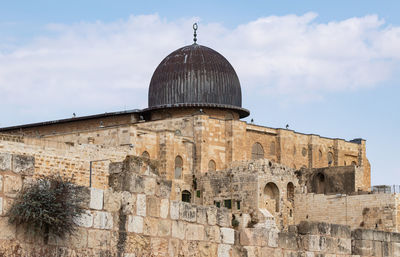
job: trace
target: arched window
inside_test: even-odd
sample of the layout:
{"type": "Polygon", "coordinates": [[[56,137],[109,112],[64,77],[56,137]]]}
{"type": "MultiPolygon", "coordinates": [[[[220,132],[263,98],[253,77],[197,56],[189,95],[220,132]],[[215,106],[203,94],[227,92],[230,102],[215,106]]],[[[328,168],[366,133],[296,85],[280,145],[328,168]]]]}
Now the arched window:
{"type": "Polygon", "coordinates": [[[148,152],[146,151],[144,151],[141,156],[144,158],[150,159],[150,156],[148,152]]]}
{"type": "Polygon", "coordinates": [[[326,185],[325,177],[323,173],[319,173],[314,177],[313,181],[315,192],[315,193],[320,194],[324,194],[325,192],[325,183],[326,185]]]}
{"type": "Polygon", "coordinates": [[[330,152],[328,152],[328,157],[327,155],[328,161],[328,166],[332,166],[333,164],[333,154],[330,152]]]}
{"type": "Polygon", "coordinates": [[[177,179],[181,179],[182,177],[183,161],[183,159],[178,155],[177,157],[176,155],[175,162],[175,169],[174,178],[177,179]]]}
{"type": "Polygon", "coordinates": [[[293,201],[294,199],[294,186],[292,182],[289,182],[287,185],[287,198],[289,201],[293,201]]]}
{"type": "Polygon", "coordinates": [[[185,202],[186,202],[190,203],[191,201],[191,193],[189,191],[185,190],[183,191],[182,192],[182,201],[185,202]]]}
{"type": "Polygon", "coordinates": [[[270,182],[266,184],[266,185],[264,188],[264,195],[266,207],[269,211],[272,211],[279,212],[279,190],[275,183],[270,182]]]}
{"type": "Polygon", "coordinates": [[[252,149],[252,159],[263,159],[264,157],[264,151],[262,145],[259,143],[257,142],[253,144],[252,149]]]}
{"type": "Polygon", "coordinates": [[[270,155],[275,155],[275,142],[271,142],[270,147],[270,155]]]}
{"type": "Polygon", "coordinates": [[[322,158],[322,154],[323,155],[321,150],[319,150],[319,160],[323,159],[322,158]]]}
{"type": "Polygon", "coordinates": [[[210,160],[208,164],[208,170],[209,172],[216,171],[216,164],[214,160],[210,160]]]}
{"type": "Polygon", "coordinates": [[[302,155],[305,157],[307,154],[307,150],[304,146],[302,149],[302,155]]]}

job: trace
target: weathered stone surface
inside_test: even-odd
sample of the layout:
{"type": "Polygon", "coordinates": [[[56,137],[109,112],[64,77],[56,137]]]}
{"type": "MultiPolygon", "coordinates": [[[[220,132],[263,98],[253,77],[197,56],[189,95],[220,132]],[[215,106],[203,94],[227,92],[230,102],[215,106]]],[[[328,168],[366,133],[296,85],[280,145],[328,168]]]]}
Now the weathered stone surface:
{"type": "Polygon", "coordinates": [[[127,231],[130,232],[139,233],[143,233],[143,217],[139,216],[128,215],[127,231]]]}
{"type": "Polygon", "coordinates": [[[230,228],[222,228],[220,229],[221,239],[222,243],[227,244],[234,244],[235,234],[234,230],[230,228]]]}
{"type": "Polygon", "coordinates": [[[133,233],[131,233],[127,235],[125,246],[125,252],[135,254],[135,257],[143,256],[149,256],[150,246],[150,238],[149,236],[145,236],[133,233]]]}
{"type": "Polygon", "coordinates": [[[230,214],[231,214],[229,210],[225,208],[221,208],[217,209],[217,224],[222,227],[229,227],[230,225],[230,214]]]}
{"type": "Polygon", "coordinates": [[[352,248],[352,254],[358,255],[362,255],[369,256],[373,254],[373,245],[371,240],[354,240],[353,243],[354,244],[352,248]]]}
{"type": "Polygon", "coordinates": [[[4,175],[4,194],[9,197],[15,197],[21,189],[22,185],[22,180],[20,176],[8,175],[4,175]]]}
{"type": "Polygon", "coordinates": [[[8,223],[8,218],[4,217],[0,217],[0,239],[3,240],[11,240],[16,238],[16,226],[8,223]]]}
{"type": "Polygon", "coordinates": [[[102,189],[92,188],[90,190],[90,202],[89,207],[92,209],[101,210],[103,207],[103,193],[104,191],[102,189]]]}
{"type": "Polygon", "coordinates": [[[158,235],[163,237],[171,235],[171,221],[169,220],[159,220],[158,225],[158,235]]]}
{"type": "Polygon", "coordinates": [[[150,240],[150,244],[152,256],[167,256],[168,252],[169,242],[169,240],[164,238],[151,238],[150,240]]]}
{"type": "Polygon", "coordinates": [[[316,222],[305,221],[301,221],[299,225],[298,226],[298,233],[301,234],[311,234],[315,235],[319,234],[318,227],[318,223],[316,222]]]}
{"type": "Polygon", "coordinates": [[[178,239],[174,239],[174,238],[169,240],[168,251],[169,256],[178,256],[178,255],[180,248],[180,241],[178,239]]]}
{"type": "Polygon", "coordinates": [[[194,206],[188,203],[184,202],[180,202],[180,208],[179,213],[180,219],[191,222],[196,222],[196,210],[197,212],[196,206],[194,206]]]}
{"type": "Polygon", "coordinates": [[[0,175],[0,192],[3,191],[3,177],[4,176],[0,175]]]}
{"type": "Polygon", "coordinates": [[[145,177],[144,180],[144,193],[147,195],[154,195],[156,190],[156,179],[151,177],[145,177]]]}
{"type": "Polygon", "coordinates": [[[111,213],[110,212],[96,211],[94,213],[94,217],[93,226],[94,228],[105,229],[112,229],[113,227],[113,217],[111,213]]]}
{"type": "Polygon", "coordinates": [[[166,218],[168,217],[169,211],[169,199],[161,199],[160,206],[160,217],[165,219],[166,218]]]}
{"type": "Polygon", "coordinates": [[[147,204],[146,202],[147,215],[153,217],[160,217],[160,200],[158,197],[152,196],[147,196],[147,204]]]}
{"type": "Polygon", "coordinates": [[[172,185],[172,181],[162,180],[164,179],[159,179],[158,182],[159,185],[156,188],[156,196],[157,196],[161,198],[169,199],[170,197],[172,185]]]}
{"type": "Polygon", "coordinates": [[[231,253],[230,255],[231,249],[231,245],[227,244],[220,244],[218,245],[218,249],[217,256],[220,257],[231,257],[231,253]]]}
{"type": "MultiPolygon", "coordinates": [[[[325,243],[325,239],[323,236],[315,235],[307,235],[302,238],[303,242],[303,246],[305,250],[309,251],[313,251],[318,252],[324,250],[326,247],[325,243]]],[[[294,248],[289,248],[292,249],[294,248]]]]}
{"type": "Polygon", "coordinates": [[[217,226],[205,226],[205,240],[208,241],[218,243],[222,242],[221,241],[220,228],[217,226]]]}
{"type": "Polygon", "coordinates": [[[140,216],[146,216],[146,195],[144,194],[139,194],[135,197],[137,197],[136,206],[136,214],[140,216]]]}
{"type": "Polygon", "coordinates": [[[121,192],[116,192],[111,189],[111,188],[104,191],[104,208],[106,211],[113,212],[118,212],[121,207],[122,196],[121,192]]]}
{"type": "Polygon", "coordinates": [[[3,199],[4,198],[0,197],[0,215],[3,215],[3,199]]]}
{"type": "Polygon", "coordinates": [[[376,241],[388,241],[388,243],[391,239],[390,233],[389,232],[379,231],[373,231],[373,240],[376,241]]]}
{"type": "Polygon", "coordinates": [[[283,232],[280,232],[279,235],[278,239],[278,243],[279,247],[290,250],[296,250],[297,248],[297,239],[296,234],[283,232]]]}
{"type": "Polygon", "coordinates": [[[135,214],[136,210],[136,204],[137,202],[136,195],[126,191],[124,191],[123,193],[122,191],[121,200],[122,210],[125,215],[130,215],[135,214]]]}
{"type": "Polygon", "coordinates": [[[240,231],[240,243],[241,245],[250,246],[267,246],[268,244],[269,230],[265,228],[245,228],[240,231]]]}
{"type": "Polygon", "coordinates": [[[13,170],[16,174],[17,173],[25,175],[32,175],[34,174],[35,164],[35,159],[33,156],[19,155],[13,155],[13,170]]]}
{"type": "Polygon", "coordinates": [[[337,253],[342,254],[350,254],[351,252],[351,244],[352,240],[349,238],[339,238],[337,242],[337,253]]]}
{"type": "Polygon", "coordinates": [[[93,226],[93,214],[88,210],[87,210],[74,220],[74,222],[79,226],[89,228],[93,226]]]}
{"type": "Polygon", "coordinates": [[[180,205],[180,201],[171,201],[170,204],[170,218],[174,220],[175,220],[179,219],[180,205]]]}
{"type": "Polygon", "coordinates": [[[373,230],[365,229],[354,229],[356,230],[352,231],[352,237],[354,237],[354,239],[361,240],[373,240],[374,236],[374,232],[373,230]]]}
{"type": "Polygon", "coordinates": [[[218,245],[214,243],[206,242],[198,242],[198,253],[199,257],[216,257],[217,255],[217,249],[218,245]]]}
{"type": "Polygon", "coordinates": [[[111,233],[110,231],[102,230],[89,230],[88,235],[88,247],[93,248],[109,249],[111,240],[111,233]]]}
{"type": "Polygon", "coordinates": [[[214,206],[210,206],[208,207],[207,208],[207,221],[209,225],[216,225],[217,223],[217,216],[218,208],[214,206]]]}
{"type": "Polygon", "coordinates": [[[275,229],[270,229],[268,233],[268,246],[270,247],[274,247],[272,248],[278,247],[279,234],[279,230],[275,229]]]}
{"type": "Polygon", "coordinates": [[[7,153],[0,153],[0,171],[11,171],[12,166],[12,155],[7,153]]]}
{"type": "Polygon", "coordinates": [[[144,217],[143,220],[144,223],[143,232],[146,235],[153,236],[157,236],[158,232],[158,224],[159,220],[156,218],[148,217],[144,217]]]}
{"type": "Polygon", "coordinates": [[[172,223],[172,237],[177,238],[183,240],[185,237],[186,226],[185,222],[177,220],[173,220],[172,223]]]}
{"type": "Polygon", "coordinates": [[[206,225],[207,223],[207,207],[201,206],[197,206],[197,215],[196,222],[201,224],[206,225]]]}
{"type": "Polygon", "coordinates": [[[351,238],[351,233],[350,226],[334,224],[331,224],[331,235],[332,237],[341,238],[351,238]]]}
{"type": "Polygon", "coordinates": [[[185,234],[186,236],[186,240],[204,240],[204,226],[195,224],[187,224],[185,234]]]}

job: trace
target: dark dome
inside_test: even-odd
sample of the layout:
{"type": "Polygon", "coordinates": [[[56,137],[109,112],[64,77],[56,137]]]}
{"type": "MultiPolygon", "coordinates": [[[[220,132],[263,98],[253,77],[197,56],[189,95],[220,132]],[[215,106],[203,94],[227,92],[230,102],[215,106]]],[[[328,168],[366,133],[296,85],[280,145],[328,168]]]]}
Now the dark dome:
{"type": "Polygon", "coordinates": [[[237,74],[229,62],[222,55],[210,48],[196,44],[192,44],[181,48],[171,53],[159,64],[154,73],[150,83],[148,99],[149,106],[148,110],[183,107],[203,107],[229,109],[236,111],[241,118],[245,117],[249,115],[249,111],[240,107],[242,99],[240,83],[237,74]]]}

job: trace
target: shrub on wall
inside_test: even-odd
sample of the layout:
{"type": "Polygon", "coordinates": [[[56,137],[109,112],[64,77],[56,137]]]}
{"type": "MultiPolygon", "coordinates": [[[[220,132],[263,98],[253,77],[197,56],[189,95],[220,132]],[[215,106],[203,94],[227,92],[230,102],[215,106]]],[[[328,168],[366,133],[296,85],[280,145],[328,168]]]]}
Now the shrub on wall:
{"type": "Polygon", "coordinates": [[[46,244],[50,233],[61,238],[68,234],[72,234],[76,229],[76,225],[74,219],[78,218],[83,212],[84,195],[83,192],[84,187],[78,186],[73,183],[58,176],[42,177],[34,182],[26,186],[22,189],[13,203],[8,213],[10,223],[23,226],[28,229],[43,235],[46,244]]]}

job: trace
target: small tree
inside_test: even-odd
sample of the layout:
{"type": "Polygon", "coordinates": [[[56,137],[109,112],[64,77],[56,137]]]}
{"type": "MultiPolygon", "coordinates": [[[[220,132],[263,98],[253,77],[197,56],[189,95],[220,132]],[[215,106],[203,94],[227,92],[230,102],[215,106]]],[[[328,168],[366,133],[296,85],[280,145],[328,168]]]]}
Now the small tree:
{"type": "Polygon", "coordinates": [[[84,196],[83,191],[84,187],[75,185],[69,180],[62,179],[60,175],[54,176],[44,177],[24,187],[20,192],[11,207],[8,213],[10,223],[23,226],[30,230],[40,233],[44,238],[46,244],[48,239],[50,233],[62,238],[68,234],[72,234],[76,229],[75,219],[83,213],[84,196]]]}

